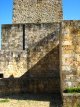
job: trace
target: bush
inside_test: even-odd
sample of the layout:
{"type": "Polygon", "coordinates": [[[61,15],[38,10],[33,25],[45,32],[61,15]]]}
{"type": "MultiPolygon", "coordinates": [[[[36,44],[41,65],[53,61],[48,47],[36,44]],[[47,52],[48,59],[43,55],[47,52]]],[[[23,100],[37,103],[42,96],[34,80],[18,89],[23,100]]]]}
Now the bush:
{"type": "Polygon", "coordinates": [[[66,93],[80,93],[80,87],[76,87],[72,88],[67,88],[63,91],[66,93]]]}

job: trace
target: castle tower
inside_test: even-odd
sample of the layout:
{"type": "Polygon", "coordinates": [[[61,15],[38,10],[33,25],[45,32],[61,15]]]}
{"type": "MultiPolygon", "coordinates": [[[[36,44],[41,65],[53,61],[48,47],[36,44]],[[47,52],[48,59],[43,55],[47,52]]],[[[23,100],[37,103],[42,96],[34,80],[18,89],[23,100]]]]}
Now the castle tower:
{"type": "Polygon", "coordinates": [[[49,93],[60,93],[61,88],[60,83],[60,77],[59,58],[59,39],[61,27],[62,13],[62,6],[61,0],[14,0],[13,19],[13,24],[9,25],[3,25],[2,28],[2,50],[0,54],[0,56],[2,56],[0,67],[1,71],[2,71],[5,78],[8,78],[13,76],[14,78],[18,78],[18,81],[20,81],[21,81],[21,85],[19,82],[16,84],[20,85],[21,89],[17,89],[17,90],[29,92],[35,92],[35,93],[39,92],[44,93],[42,92],[49,93]],[[25,80],[25,84],[24,82],[25,80]]]}
{"type": "Polygon", "coordinates": [[[14,0],[14,4],[13,17],[13,23],[48,23],[57,22],[62,20],[62,0],[14,0]]]}

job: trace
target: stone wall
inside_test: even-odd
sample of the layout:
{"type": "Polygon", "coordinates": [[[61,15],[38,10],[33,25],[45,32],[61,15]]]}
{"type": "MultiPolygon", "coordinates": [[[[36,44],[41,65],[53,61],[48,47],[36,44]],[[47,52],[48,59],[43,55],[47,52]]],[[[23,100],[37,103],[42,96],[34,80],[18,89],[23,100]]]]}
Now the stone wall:
{"type": "MultiPolygon", "coordinates": [[[[2,49],[0,52],[0,68],[4,75],[4,78],[8,78],[7,83],[5,83],[5,81],[3,78],[2,80],[4,84],[10,84],[9,83],[11,79],[12,78],[15,83],[19,85],[16,86],[19,86],[17,90],[20,92],[22,91],[31,92],[40,92],[55,93],[59,93],[60,91],[60,81],[59,62],[59,44],[60,26],[62,24],[58,23],[51,23],[53,24],[48,23],[46,24],[30,24],[12,25],[5,25],[1,28],[3,28],[2,33],[2,49]],[[8,43],[7,47],[6,48],[7,41],[8,43]],[[23,48],[23,44],[24,46],[24,51],[23,48]],[[18,78],[18,82],[16,82],[17,80],[18,78]],[[19,41],[23,40],[22,41],[22,42],[19,41]],[[19,82],[20,80],[20,84],[19,82]]],[[[13,89],[11,88],[10,88],[11,90],[13,89]]],[[[11,87],[13,86],[8,86],[11,87]]]]}
{"type": "Polygon", "coordinates": [[[4,96],[12,94],[13,96],[13,94],[17,94],[21,92],[21,88],[19,87],[21,87],[20,83],[21,85],[20,80],[16,79],[12,77],[9,78],[5,79],[7,78],[0,79],[0,97],[4,95],[4,96]]]}
{"type": "Polygon", "coordinates": [[[60,42],[61,44],[61,61],[62,59],[61,66],[62,73],[63,89],[64,89],[68,87],[80,87],[80,65],[79,67],[80,63],[80,21],[63,21],[62,24],[62,34],[60,42]]]}
{"type": "Polygon", "coordinates": [[[80,107],[80,93],[71,94],[67,93],[69,94],[63,94],[63,107],[80,107]]]}
{"type": "Polygon", "coordinates": [[[27,73],[27,51],[19,51],[21,50],[17,51],[13,51],[5,50],[0,50],[0,72],[2,72],[4,76],[4,78],[8,78],[12,76],[13,77],[18,78],[16,77],[21,77],[26,71],[27,73]]]}
{"type": "Polygon", "coordinates": [[[33,0],[35,1],[31,0],[14,0],[13,16],[13,23],[44,23],[48,22],[46,23],[54,22],[56,21],[57,22],[62,20],[62,8],[61,4],[62,6],[61,0],[33,0]]]}
{"type": "Polygon", "coordinates": [[[44,49],[43,52],[38,52],[31,49],[32,50],[24,51],[2,51],[1,49],[0,54],[0,68],[4,75],[4,79],[0,80],[1,84],[1,89],[4,88],[4,90],[1,90],[1,93],[6,93],[10,92],[8,90],[9,87],[11,93],[18,92],[31,92],[38,93],[36,92],[53,93],[59,93],[60,91],[60,83],[59,60],[59,47],[57,44],[57,46],[47,53],[47,54],[44,53],[44,49]],[[43,56],[43,53],[46,55],[43,56]],[[16,83],[15,84],[15,85],[12,84],[16,83]],[[7,92],[6,90],[7,88],[7,92]],[[5,79],[6,78],[8,79],[5,79]]]}
{"type": "MultiPolygon", "coordinates": [[[[80,80],[79,78],[80,74],[79,69],[79,65],[80,61],[79,60],[80,56],[79,47],[80,43],[79,42],[80,32],[79,28],[80,26],[80,22],[78,21],[63,21],[61,27],[61,23],[55,23],[49,24],[51,23],[43,24],[23,24],[17,25],[19,24],[11,25],[5,25],[1,28],[3,28],[2,34],[2,49],[5,49],[2,51],[0,51],[0,57],[1,55],[0,62],[0,71],[4,73],[4,77],[7,78],[11,76],[12,76],[15,78],[29,78],[29,82],[31,83],[31,81],[35,81],[32,86],[29,87],[36,87],[37,87],[36,91],[40,87],[38,83],[42,84],[41,85],[41,87],[49,86],[49,88],[52,92],[54,87],[55,91],[60,89],[60,75],[62,78],[63,90],[68,87],[76,87],[80,86],[80,80]],[[60,39],[60,52],[59,49],[59,36],[61,36],[60,39]],[[7,41],[11,41],[12,39],[12,42],[8,42],[8,45],[6,45],[7,43],[7,41]],[[21,31],[21,36],[19,32],[19,31],[21,31]],[[8,29],[12,31],[10,31],[6,30],[8,29]],[[13,47],[16,45],[18,47],[13,47]],[[23,49],[23,45],[24,47],[24,52],[23,49]],[[55,86],[57,87],[55,89],[54,86],[55,86]],[[60,57],[59,59],[59,55],[60,53],[60,57]],[[60,73],[60,69],[61,67],[61,71],[60,73]],[[34,84],[38,84],[36,86],[34,84]],[[22,42],[18,42],[21,41],[22,39],[22,42]],[[58,63],[61,62],[61,64],[58,63]],[[58,60],[60,59],[61,61],[58,60]],[[61,75],[62,72],[62,77],[61,75]],[[40,81],[38,80],[41,79],[40,81]],[[10,48],[10,52],[9,50],[10,48]],[[5,69],[4,67],[5,65],[5,69]],[[37,83],[36,81],[37,79],[37,83]],[[51,89],[50,87],[51,85],[51,89]]],[[[44,87],[43,90],[45,89],[44,87]]]]}
{"type": "Polygon", "coordinates": [[[25,46],[26,44],[25,48],[30,47],[28,48],[33,47],[37,47],[37,48],[42,46],[43,44],[47,45],[49,41],[53,41],[56,37],[58,37],[60,29],[60,23],[56,22],[58,23],[47,23],[43,24],[45,23],[39,24],[25,24],[25,46]]]}
{"type": "Polygon", "coordinates": [[[23,50],[23,25],[18,24],[20,25],[2,25],[2,41],[1,45],[2,43],[1,49],[4,50],[18,50],[16,49],[21,50],[23,50]]]}
{"type": "Polygon", "coordinates": [[[2,50],[6,50],[4,49],[11,50],[18,50],[16,49],[21,50],[28,50],[26,49],[32,47],[32,48],[37,46],[38,43],[39,46],[37,47],[43,46],[41,45],[46,44],[47,46],[48,42],[49,41],[53,41],[57,35],[58,34],[59,36],[60,27],[60,23],[47,23],[43,24],[19,24],[7,25],[3,25],[2,28],[2,50]]]}

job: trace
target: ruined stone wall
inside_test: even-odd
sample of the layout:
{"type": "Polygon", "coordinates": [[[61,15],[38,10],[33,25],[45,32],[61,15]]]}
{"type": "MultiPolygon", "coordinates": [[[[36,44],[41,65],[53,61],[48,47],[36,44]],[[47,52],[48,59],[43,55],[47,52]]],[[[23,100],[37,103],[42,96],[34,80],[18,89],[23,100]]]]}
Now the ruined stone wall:
{"type": "Polygon", "coordinates": [[[62,24],[62,33],[60,41],[61,41],[60,44],[61,42],[60,46],[61,44],[61,61],[62,59],[61,66],[62,73],[63,89],[64,89],[68,87],[80,87],[80,65],[79,67],[80,63],[80,21],[63,21],[62,24]]]}
{"type": "Polygon", "coordinates": [[[55,22],[55,21],[57,22],[62,20],[62,5],[61,0],[14,0],[13,16],[13,23],[46,23],[55,22]]]}

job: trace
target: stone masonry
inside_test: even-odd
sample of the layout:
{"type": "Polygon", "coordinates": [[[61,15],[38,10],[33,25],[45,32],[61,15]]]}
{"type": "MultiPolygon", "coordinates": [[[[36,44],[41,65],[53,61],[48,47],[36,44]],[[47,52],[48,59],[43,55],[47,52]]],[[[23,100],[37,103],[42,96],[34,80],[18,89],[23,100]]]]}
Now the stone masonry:
{"type": "MultiPolygon", "coordinates": [[[[27,92],[34,93],[56,93],[62,96],[62,92],[68,88],[76,87],[80,87],[80,35],[80,21],[68,21],[62,20],[62,0],[14,0],[13,15],[13,24],[7,25],[2,25],[2,46],[0,52],[0,79],[1,77],[0,81],[0,94],[15,93],[27,92]]],[[[66,100],[66,95],[63,95],[64,103],[65,107],[66,107],[68,100],[66,100]]],[[[69,100],[71,96],[67,96],[69,100]]],[[[72,98],[76,99],[72,95],[71,98],[72,98]]],[[[78,105],[79,101],[78,102],[76,105],[78,105]]],[[[76,96],[78,100],[79,100],[77,96],[76,96]]]]}
{"type": "Polygon", "coordinates": [[[62,20],[62,8],[61,4],[62,6],[61,0],[14,0],[14,4],[13,17],[13,23],[48,23],[57,22],[62,20]]]}
{"type": "Polygon", "coordinates": [[[80,65],[79,67],[80,63],[80,21],[63,21],[62,24],[62,29],[61,44],[61,50],[62,54],[61,52],[62,62],[62,75],[63,83],[63,87],[67,88],[68,87],[80,87],[80,65]]]}
{"type": "MultiPolygon", "coordinates": [[[[11,92],[35,92],[56,93],[60,93],[61,89],[60,83],[59,56],[59,37],[61,29],[61,25],[60,21],[62,20],[62,13],[61,0],[56,0],[58,1],[52,0],[46,0],[48,1],[42,0],[33,0],[35,1],[30,0],[26,0],[22,1],[18,0],[14,0],[13,19],[13,24],[11,25],[2,25],[2,45],[0,53],[0,70],[3,75],[4,78],[2,79],[1,84],[3,83],[6,85],[1,85],[1,87],[3,87],[7,85],[5,84],[10,84],[12,80],[12,84],[17,85],[13,87],[17,87],[14,90],[12,86],[7,86],[11,89],[6,92],[8,93],[9,91],[11,92]],[[15,80],[15,84],[13,83],[15,80]]],[[[4,89],[5,91],[1,90],[2,93],[6,93],[5,87],[4,89]]]]}
{"type": "MultiPolygon", "coordinates": [[[[0,60],[1,64],[0,67],[2,72],[3,70],[4,74],[4,78],[8,78],[12,77],[17,78],[24,82],[25,79],[26,81],[26,87],[27,87],[26,91],[33,92],[38,92],[39,89],[39,92],[50,92],[48,93],[55,92],[59,92],[60,90],[60,83],[59,64],[59,39],[60,27],[60,23],[49,23],[47,24],[25,24],[25,27],[24,24],[18,25],[19,24],[9,25],[3,25],[2,30],[2,42],[1,58],[0,60]],[[25,36],[24,43],[25,41],[25,50],[23,50],[23,36],[25,36]],[[30,81],[29,84],[27,84],[27,81],[30,81]],[[23,25],[24,27],[25,30],[23,30],[23,25]],[[27,85],[31,84],[30,86],[27,85]],[[22,42],[19,41],[22,40],[22,42]],[[40,88],[41,86],[42,88],[42,89],[40,88]],[[38,34],[38,38],[37,36],[38,34]],[[14,39],[13,37],[14,35],[14,39]],[[5,69],[4,67],[5,65],[5,69]],[[20,50],[17,50],[18,49],[20,50]],[[31,87],[33,88],[30,88],[31,87]]],[[[17,83],[23,87],[25,87],[23,84],[19,83],[17,83]]],[[[22,91],[21,88],[20,90],[22,91]]]]}

